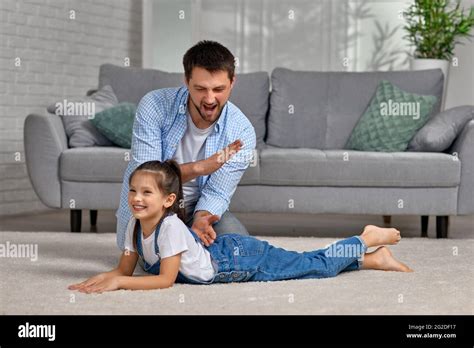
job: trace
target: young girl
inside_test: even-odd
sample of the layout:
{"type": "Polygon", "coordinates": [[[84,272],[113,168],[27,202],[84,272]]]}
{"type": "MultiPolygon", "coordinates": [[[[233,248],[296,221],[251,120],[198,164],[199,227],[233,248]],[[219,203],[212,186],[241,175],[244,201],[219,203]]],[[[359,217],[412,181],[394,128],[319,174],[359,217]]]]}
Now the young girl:
{"type": "Polygon", "coordinates": [[[388,248],[382,245],[392,245],[401,241],[400,232],[393,228],[381,228],[370,225],[365,227],[361,235],[339,241],[323,249],[300,253],[275,247],[254,237],[231,234],[220,235],[206,248],[197,235],[183,223],[184,210],[179,207],[183,199],[180,167],[175,161],[169,160],[165,162],[153,161],[143,163],[130,175],[128,203],[133,216],[128,225],[125,248],[117,268],[109,272],[99,274],[83,282],[69,286],[69,289],[87,293],[110,291],[120,289],[155,289],[171,287],[175,282],[198,284],[208,284],[221,282],[268,281],[295,279],[335,277],[339,272],[363,269],[371,269],[408,272],[413,270],[394,258],[388,248]],[[139,257],[143,262],[145,271],[152,275],[132,277],[139,257]],[[367,247],[383,246],[368,254],[367,247]]]}

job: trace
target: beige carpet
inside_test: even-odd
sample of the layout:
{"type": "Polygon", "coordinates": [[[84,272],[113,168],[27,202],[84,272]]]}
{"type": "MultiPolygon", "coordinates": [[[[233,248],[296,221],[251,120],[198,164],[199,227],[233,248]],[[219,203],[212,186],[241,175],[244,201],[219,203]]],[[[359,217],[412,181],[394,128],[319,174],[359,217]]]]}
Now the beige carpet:
{"type": "MultiPolygon", "coordinates": [[[[474,239],[441,240],[414,238],[405,238],[398,246],[392,247],[395,255],[415,269],[415,273],[405,274],[394,272],[368,271],[345,272],[333,279],[304,280],[264,283],[219,284],[207,286],[177,285],[169,289],[149,291],[119,291],[102,294],[87,295],[67,290],[67,285],[115,267],[119,252],[115,247],[115,234],[31,232],[0,232],[0,244],[38,244],[38,259],[4,257],[0,258],[0,314],[474,314],[474,259],[474,239]]],[[[301,251],[323,247],[334,240],[321,238],[275,238],[265,237],[270,243],[290,249],[301,251]]]]}

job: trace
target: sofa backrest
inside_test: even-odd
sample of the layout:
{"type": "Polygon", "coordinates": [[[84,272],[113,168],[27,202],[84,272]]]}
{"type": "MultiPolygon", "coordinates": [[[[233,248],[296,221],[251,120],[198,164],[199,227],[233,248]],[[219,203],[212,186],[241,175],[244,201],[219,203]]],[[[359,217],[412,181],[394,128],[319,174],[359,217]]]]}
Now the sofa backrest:
{"type": "Polygon", "coordinates": [[[283,68],[276,68],[272,73],[271,79],[272,85],[266,143],[272,146],[294,148],[343,149],[355,125],[368,106],[380,81],[387,80],[405,91],[425,95],[433,95],[438,98],[438,102],[433,109],[431,116],[439,111],[443,88],[443,75],[440,69],[417,71],[359,72],[322,72],[294,71],[283,68]]]}
{"type": "Polygon", "coordinates": [[[100,66],[99,77],[99,89],[106,85],[110,85],[113,89],[119,103],[124,102],[129,102],[138,105],[142,97],[150,91],[156,89],[174,87],[178,87],[184,84],[183,75],[179,73],[170,73],[158,70],[150,69],[145,69],[133,67],[122,67],[109,64],[104,64],[100,66]]]}
{"type": "MultiPolygon", "coordinates": [[[[176,87],[184,85],[184,73],[170,73],[158,70],[116,66],[111,64],[104,64],[100,67],[99,78],[99,88],[108,85],[112,86],[119,102],[130,102],[137,105],[144,95],[153,90],[163,88],[176,87]]],[[[254,126],[257,137],[257,144],[262,145],[265,134],[265,120],[268,109],[269,97],[269,75],[265,72],[254,72],[256,73],[238,74],[230,99],[244,113],[254,126]]]]}

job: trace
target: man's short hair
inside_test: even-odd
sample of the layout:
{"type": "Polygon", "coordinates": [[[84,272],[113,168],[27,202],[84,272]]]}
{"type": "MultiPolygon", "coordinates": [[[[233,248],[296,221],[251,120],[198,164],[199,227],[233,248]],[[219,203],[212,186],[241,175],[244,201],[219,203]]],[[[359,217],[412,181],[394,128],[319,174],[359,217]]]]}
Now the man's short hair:
{"type": "Polygon", "coordinates": [[[183,57],[183,63],[186,81],[189,81],[194,67],[201,67],[212,73],[219,71],[226,71],[230,80],[233,80],[235,72],[235,59],[233,55],[226,47],[215,41],[204,40],[199,42],[188,50],[183,57]]]}

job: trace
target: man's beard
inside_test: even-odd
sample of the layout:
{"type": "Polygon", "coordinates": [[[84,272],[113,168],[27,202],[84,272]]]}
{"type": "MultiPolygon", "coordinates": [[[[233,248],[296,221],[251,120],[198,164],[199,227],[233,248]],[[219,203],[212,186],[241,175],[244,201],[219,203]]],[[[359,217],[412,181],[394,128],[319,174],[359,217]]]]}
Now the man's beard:
{"type": "Polygon", "coordinates": [[[207,119],[207,115],[203,114],[201,111],[199,106],[197,105],[196,104],[190,96],[189,98],[191,102],[192,103],[202,119],[207,122],[214,122],[218,120],[222,111],[223,107],[220,107],[220,105],[218,102],[216,107],[217,111],[217,116],[215,120],[211,121],[207,119]]]}

